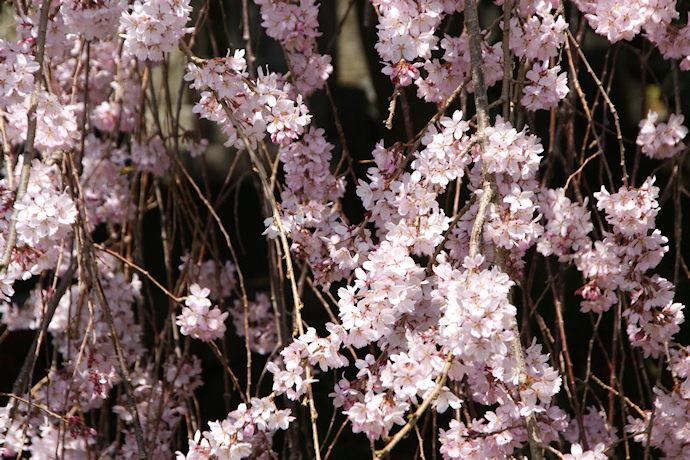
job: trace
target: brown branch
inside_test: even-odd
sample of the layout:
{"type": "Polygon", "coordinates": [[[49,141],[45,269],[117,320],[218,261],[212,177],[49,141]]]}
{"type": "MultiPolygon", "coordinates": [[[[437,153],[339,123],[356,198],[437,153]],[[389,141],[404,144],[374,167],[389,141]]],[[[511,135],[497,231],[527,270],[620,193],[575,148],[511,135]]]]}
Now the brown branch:
{"type": "Polygon", "coordinates": [[[449,371],[451,366],[453,357],[451,352],[447,356],[445,365],[441,373],[436,380],[436,385],[418,408],[410,417],[406,425],[399,431],[396,434],[384,448],[375,452],[376,458],[382,458],[390,454],[393,448],[415,427],[417,422],[432,402],[440,392],[445,383],[449,371]]]}
{"type": "Polygon", "coordinates": [[[122,256],[118,253],[97,243],[93,243],[93,247],[115,257],[126,265],[140,273],[150,280],[158,288],[175,302],[179,303],[183,301],[184,297],[181,298],[176,296],[167,289],[154,278],[150,273],[133,262],[122,256]]]}
{"type": "MultiPolygon", "coordinates": [[[[466,0],[465,5],[465,22],[468,34],[472,71],[472,78],[477,119],[477,131],[475,135],[479,140],[481,149],[486,141],[483,137],[485,131],[489,126],[489,107],[484,76],[483,62],[481,48],[481,39],[479,26],[476,0],[466,0]]],[[[492,195],[497,196],[496,189],[497,187],[495,177],[487,172],[486,164],[482,164],[482,186],[483,192],[480,198],[479,209],[472,229],[469,252],[470,257],[478,254],[479,236],[488,205],[492,195]]],[[[521,387],[526,386],[527,374],[516,317],[512,317],[511,322],[514,336],[510,345],[510,353],[517,362],[520,370],[519,382],[521,387]]],[[[526,416],[526,426],[531,455],[534,460],[541,460],[543,456],[543,450],[536,419],[533,413],[526,416]]],[[[502,252],[497,247],[495,251],[499,268],[504,272],[506,271],[505,262],[502,252]]],[[[505,16],[504,21],[509,20],[505,16]]]]}
{"type": "MultiPolygon", "coordinates": [[[[38,33],[36,41],[36,60],[39,66],[34,76],[35,88],[31,95],[30,105],[27,115],[27,136],[24,147],[22,167],[18,186],[15,197],[15,203],[20,202],[27,191],[30,174],[31,164],[36,152],[34,146],[37,124],[36,110],[38,105],[37,98],[42,88],[46,36],[51,0],[43,0],[41,6],[38,33]]],[[[17,221],[19,209],[14,207],[11,217],[5,247],[0,262],[0,278],[6,275],[17,240],[17,221]]]]}
{"type": "MultiPolygon", "coordinates": [[[[77,258],[73,257],[67,270],[64,274],[62,279],[51,295],[47,307],[43,315],[38,333],[36,334],[28,352],[19,374],[13,385],[13,394],[18,397],[26,392],[29,379],[33,369],[37,355],[37,351],[59,304],[59,302],[73,281],[73,277],[78,267],[77,258]]],[[[13,414],[17,406],[12,409],[13,414]]]]}
{"type": "Polygon", "coordinates": [[[91,256],[90,251],[92,247],[88,241],[84,241],[82,248],[82,253],[86,260],[86,267],[91,277],[92,286],[99,303],[103,311],[109,330],[109,335],[116,353],[122,383],[124,388],[129,409],[131,412],[132,418],[138,450],[139,460],[145,460],[148,458],[146,450],[146,446],[141,425],[137,406],[135,402],[130,380],[128,367],[125,359],[115,325],[113,316],[101,285],[95,260],[91,256]]]}
{"type": "Polygon", "coordinates": [[[622,169],[623,176],[622,178],[624,186],[628,187],[628,176],[625,158],[625,148],[623,144],[623,140],[619,117],[616,109],[603,86],[603,85],[593,70],[577,42],[568,29],[566,29],[566,32],[570,41],[577,51],[588,72],[595,82],[610,111],[614,118],[614,123],[616,130],[616,134],[619,146],[620,154],[620,165],[622,169]]]}

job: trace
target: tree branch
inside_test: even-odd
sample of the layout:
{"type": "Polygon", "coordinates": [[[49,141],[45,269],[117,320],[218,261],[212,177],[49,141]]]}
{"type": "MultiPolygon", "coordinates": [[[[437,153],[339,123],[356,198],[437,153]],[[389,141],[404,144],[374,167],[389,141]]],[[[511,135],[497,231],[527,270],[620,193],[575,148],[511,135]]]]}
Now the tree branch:
{"type": "MultiPolygon", "coordinates": [[[[472,68],[472,78],[477,119],[477,130],[476,134],[481,148],[485,146],[484,132],[489,126],[489,113],[481,48],[481,41],[476,0],[465,0],[465,23],[467,28],[472,68]]],[[[477,216],[473,225],[470,243],[470,258],[478,253],[479,235],[486,214],[486,210],[493,194],[497,198],[495,177],[487,172],[486,164],[482,163],[483,189],[477,216]]],[[[521,389],[526,383],[526,366],[519,337],[519,333],[516,316],[511,319],[514,337],[510,345],[510,353],[517,362],[520,370],[519,385],[521,389]]],[[[531,414],[526,417],[526,425],[531,455],[534,460],[543,460],[543,452],[535,416],[531,414]]],[[[496,251],[499,255],[497,262],[502,272],[506,271],[505,261],[502,256],[501,251],[496,251]]],[[[508,17],[504,17],[504,21],[508,21],[508,17]]]]}

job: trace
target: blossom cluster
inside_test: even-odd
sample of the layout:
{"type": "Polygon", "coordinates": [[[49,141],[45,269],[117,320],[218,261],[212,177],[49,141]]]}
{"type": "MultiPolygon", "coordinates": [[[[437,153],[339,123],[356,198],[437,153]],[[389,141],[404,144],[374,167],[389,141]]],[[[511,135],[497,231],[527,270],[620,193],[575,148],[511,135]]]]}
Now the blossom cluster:
{"type": "MultiPolygon", "coordinates": [[[[75,109],[73,105],[62,103],[56,95],[41,91],[37,97],[36,120],[36,134],[35,147],[49,154],[62,150],[67,150],[74,147],[79,138],[77,127],[75,109]]],[[[7,108],[7,133],[10,138],[21,142],[26,141],[28,122],[28,115],[30,107],[30,97],[25,97],[18,103],[7,108]]],[[[30,64],[26,67],[31,68],[30,64]]]]}
{"type": "Polygon", "coordinates": [[[32,54],[29,53],[30,47],[28,42],[9,42],[0,38],[0,107],[4,111],[15,104],[22,103],[27,96],[34,90],[34,73],[38,70],[39,66],[33,58],[32,54]]]}
{"type": "Polygon", "coordinates": [[[688,128],[683,125],[684,115],[671,114],[667,123],[657,122],[658,114],[650,110],[646,118],[639,122],[640,129],[635,143],[640,146],[642,153],[651,158],[662,159],[672,157],[684,149],[685,145],[682,141],[688,135],[688,128]]]}
{"type": "Polygon", "coordinates": [[[85,153],[82,159],[82,185],[84,192],[84,199],[87,204],[87,209],[89,222],[95,226],[106,222],[110,223],[121,224],[127,219],[131,219],[135,214],[135,206],[128,200],[130,191],[128,177],[122,173],[126,168],[130,156],[124,147],[111,148],[107,141],[90,134],[85,140],[85,153]]]}
{"type": "Polygon", "coordinates": [[[612,43],[622,40],[630,40],[640,33],[643,27],[647,28],[652,24],[669,23],[680,16],[675,8],[675,0],[668,0],[654,1],[642,0],[632,3],[619,0],[607,0],[599,2],[592,2],[576,0],[577,6],[585,15],[593,29],[598,33],[604,36],[612,43]]]}
{"type": "MultiPolygon", "coordinates": [[[[77,33],[82,33],[87,40],[95,40],[104,39],[116,33],[119,25],[120,19],[127,6],[127,2],[123,0],[104,0],[94,1],[72,0],[61,0],[60,13],[64,20],[65,25],[77,33]]],[[[152,18],[154,16],[151,9],[147,11],[152,18]]],[[[137,32],[143,33],[143,28],[137,32]]]]}
{"type": "Polygon", "coordinates": [[[164,176],[170,165],[170,159],[163,140],[159,138],[154,138],[144,144],[140,144],[135,141],[132,145],[131,150],[131,161],[136,165],[138,170],[144,173],[150,173],[156,176],[160,177],[164,176]]]}
{"type": "Polygon", "coordinates": [[[280,394],[285,393],[289,399],[296,400],[307,391],[307,386],[316,380],[307,378],[309,366],[314,366],[318,365],[321,371],[343,367],[348,363],[347,359],[338,352],[346,334],[342,326],[338,326],[331,323],[326,323],[331,335],[326,338],[318,337],[314,328],[310,328],[303,334],[293,340],[291,344],[286,347],[280,352],[282,364],[274,361],[268,363],[266,369],[274,375],[273,390],[280,394]]]}
{"type": "Polygon", "coordinates": [[[676,8],[676,0],[640,0],[633,2],[629,2],[618,0],[609,0],[594,2],[583,0],[574,0],[578,8],[583,13],[596,33],[604,36],[612,43],[622,40],[631,40],[644,29],[647,38],[658,47],[666,59],[682,59],[680,66],[684,70],[690,69],[690,60],[687,55],[690,48],[690,28],[687,24],[680,26],[675,22],[680,15],[676,8]]]}
{"type": "MultiPolygon", "coordinates": [[[[77,216],[77,210],[69,193],[61,182],[57,167],[42,163],[35,159],[31,164],[27,190],[20,201],[15,202],[14,206],[17,210],[16,221],[17,239],[18,243],[13,251],[7,271],[2,277],[2,289],[0,295],[1,300],[8,300],[14,293],[12,286],[15,280],[26,280],[54,266],[64,252],[63,240],[68,239],[72,233],[72,226],[77,216]]],[[[0,228],[6,233],[12,218],[12,199],[14,190],[8,190],[8,178],[6,177],[0,182],[1,200],[0,228]]],[[[4,249],[7,243],[5,233],[0,239],[0,243],[4,249]]],[[[19,180],[19,175],[13,179],[16,188],[19,180]]]]}
{"type": "Polygon", "coordinates": [[[210,288],[201,288],[197,283],[190,285],[190,292],[185,301],[185,307],[182,308],[181,314],[177,316],[177,324],[180,328],[181,333],[206,342],[211,341],[223,336],[226,330],[225,321],[229,314],[228,312],[221,312],[217,305],[211,308],[212,303],[208,298],[210,292],[210,288]]]}
{"type": "Polygon", "coordinates": [[[439,340],[441,345],[452,351],[453,355],[467,362],[484,361],[493,356],[507,355],[510,341],[514,338],[511,329],[511,320],[516,313],[515,307],[509,304],[507,295],[512,285],[507,274],[495,270],[483,270],[479,273],[470,271],[463,273],[455,272],[446,264],[435,267],[435,271],[439,279],[439,286],[435,300],[441,304],[442,316],[439,320],[439,340]]]}
{"type": "Polygon", "coordinates": [[[464,161],[473,161],[469,178],[470,186],[475,197],[465,213],[461,215],[444,244],[449,256],[456,260],[462,260],[469,255],[469,242],[474,220],[479,208],[479,201],[483,192],[481,185],[482,168],[495,177],[498,197],[489,206],[483,234],[483,240],[487,246],[494,245],[506,249],[507,262],[511,268],[511,273],[518,275],[523,263],[523,256],[526,250],[534,244],[543,230],[536,213],[538,184],[535,180],[543,148],[536,136],[529,134],[525,128],[519,132],[501,117],[497,117],[495,124],[485,132],[487,143],[480,149],[472,147],[470,158],[464,161]]]}
{"type": "Polygon", "coordinates": [[[546,109],[554,108],[558,103],[562,99],[568,94],[567,79],[565,72],[559,74],[560,70],[560,66],[556,65],[550,69],[546,63],[537,63],[526,73],[526,77],[531,83],[523,89],[524,96],[521,100],[522,105],[529,110],[546,109]]]}
{"type": "Polygon", "coordinates": [[[690,422],[689,414],[690,404],[690,383],[688,379],[690,375],[690,368],[689,347],[684,347],[671,350],[668,366],[679,382],[670,392],[665,391],[658,386],[653,389],[655,396],[653,412],[656,420],[653,424],[649,422],[653,410],[646,410],[641,418],[628,417],[628,424],[625,429],[633,435],[635,440],[642,443],[647,442],[652,446],[663,451],[667,458],[682,458],[690,445],[687,427],[690,422]],[[651,429],[651,433],[646,432],[651,429]]]}
{"type": "MultiPolygon", "coordinates": [[[[443,128],[439,131],[434,125],[430,128],[422,139],[422,143],[426,148],[416,154],[416,157],[411,166],[422,175],[423,181],[438,186],[442,190],[451,182],[463,177],[465,172],[464,168],[469,164],[471,157],[467,154],[463,155],[459,154],[469,146],[469,137],[465,135],[470,128],[468,123],[464,120],[462,111],[455,111],[451,117],[442,117],[439,124],[443,128]]],[[[398,165],[394,158],[389,159],[385,156],[376,162],[379,169],[390,174],[394,172],[398,165]]],[[[378,152],[373,152],[376,161],[379,157],[378,152]]],[[[383,155],[387,154],[388,150],[379,150],[383,155]]]]}
{"type": "MultiPolygon", "coordinates": [[[[288,73],[255,67],[257,37],[208,61],[193,55],[205,34],[188,23],[209,24],[208,4],[195,15],[188,0],[65,0],[15,2],[16,39],[0,39],[0,138],[5,168],[0,184],[0,248],[10,259],[0,270],[0,319],[8,335],[23,330],[36,331],[36,345],[53,353],[41,380],[25,382],[0,413],[0,456],[99,458],[205,459],[275,458],[274,433],[295,428],[298,414],[278,407],[310,403],[310,417],[316,417],[314,390],[325,392],[326,372],[338,370],[330,397],[336,415],[345,416],[352,431],[381,446],[424,405],[435,414],[454,410],[438,428],[438,450],[444,459],[511,458],[528,447],[559,446],[562,458],[600,460],[616,453],[624,428],[633,440],[670,458],[684,458],[690,445],[690,348],[675,343],[685,316],[673,283],[655,272],[669,246],[657,225],[662,201],[654,178],[628,177],[622,152],[623,185],[618,183],[600,139],[597,153],[584,162],[591,136],[607,126],[589,118],[578,171],[572,163],[580,133],[564,132],[559,109],[578,75],[564,56],[578,45],[562,12],[612,43],[639,37],[654,56],[677,61],[680,71],[690,70],[690,28],[673,0],[598,1],[517,0],[482,31],[456,25],[466,2],[449,0],[373,0],[370,5],[381,72],[391,78],[391,121],[396,98],[415,97],[437,112],[416,135],[417,119],[410,121],[406,141],[379,140],[371,150],[366,175],[357,178],[357,161],[367,153],[339,149],[310,112],[333,70],[330,55],[319,52],[320,14],[317,0],[257,0],[261,27],[245,27],[249,36],[259,30],[282,48],[288,73]],[[271,278],[271,294],[247,298],[241,267],[221,258],[214,231],[198,232],[202,225],[173,155],[201,156],[209,143],[182,113],[189,89],[193,90],[193,115],[214,122],[227,137],[226,146],[249,152],[255,169],[271,158],[270,190],[261,190],[274,213],[264,215],[267,238],[288,238],[285,254],[270,263],[294,262],[285,279],[271,278]],[[531,300],[540,266],[559,260],[561,271],[545,284],[564,295],[571,286],[581,299],[580,311],[598,319],[616,312],[621,322],[615,342],[644,361],[638,373],[654,360],[660,377],[637,407],[620,392],[627,420],[607,412],[588,385],[580,409],[563,402],[581,400],[578,385],[599,372],[588,366],[585,379],[572,378],[565,336],[554,337],[541,312],[551,307],[531,300]],[[192,402],[201,383],[202,362],[190,353],[191,338],[210,343],[225,336],[228,316],[250,351],[269,358],[248,356],[246,385],[228,372],[241,403],[223,419],[204,424],[192,402]],[[164,229],[166,281],[147,269],[142,217],[156,206],[164,229]],[[480,95],[498,83],[511,100],[502,100],[503,114],[484,124],[480,95]],[[311,281],[332,322],[313,324],[304,286],[311,281]],[[590,160],[599,161],[609,180],[592,194],[588,189],[590,160]],[[552,110],[548,150],[534,133],[542,133],[535,110],[552,110]],[[150,292],[161,288],[171,298],[189,291],[176,315],[150,292]],[[183,77],[172,71],[171,52],[180,45],[190,62],[183,77]],[[261,399],[262,385],[251,381],[257,366],[265,366],[273,393],[261,399]],[[363,217],[351,212],[341,201],[352,198],[363,206],[363,217]],[[295,311],[285,311],[285,284],[291,283],[295,311]],[[560,158],[566,163],[567,184],[558,189],[560,158]],[[180,86],[178,111],[173,110],[172,82],[180,86]],[[472,62],[471,47],[479,44],[480,62],[472,62]],[[187,454],[174,450],[189,435],[187,454]],[[557,398],[563,384],[570,391],[557,398]]],[[[638,124],[640,152],[657,160],[681,155],[688,131],[679,104],[665,123],[652,111],[638,124]]],[[[612,380],[621,360],[607,357],[612,380]]],[[[407,100],[396,109],[411,114],[407,100]]]]}
{"type": "Polygon", "coordinates": [[[510,46],[516,56],[525,58],[529,60],[545,62],[557,56],[560,47],[566,40],[565,32],[568,26],[562,15],[555,17],[548,9],[540,10],[538,15],[527,16],[521,25],[521,18],[517,17],[512,18],[510,22],[510,46]]]}
{"type": "MultiPolygon", "coordinates": [[[[293,143],[281,153],[280,159],[284,166],[285,178],[285,188],[281,194],[282,202],[281,224],[292,239],[291,249],[300,257],[309,261],[315,273],[315,282],[326,286],[349,275],[368,248],[367,231],[360,232],[353,226],[347,226],[335,211],[333,203],[343,197],[345,190],[345,182],[343,178],[336,178],[329,169],[332,156],[333,145],[326,140],[325,131],[321,128],[310,127],[300,140],[293,143]]],[[[266,218],[267,233],[272,239],[280,232],[273,218],[266,218]]]]}
{"type": "Polygon", "coordinates": [[[430,2],[419,4],[408,0],[400,2],[392,2],[378,1],[374,2],[381,15],[377,26],[378,32],[378,41],[375,47],[380,56],[387,64],[395,66],[402,60],[412,62],[418,58],[427,59],[431,57],[431,52],[437,48],[438,38],[434,33],[446,13],[452,12],[455,8],[449,4],[445,5],[441,2],[430,2]]]}
{"type": "Polygon", "coordinates": [[[523,97],[520,102],[527,110],[548,110],[554,108],[569,92],[566,73],[561,71],[561,67],[553,64],[552,60],[558,56],[561,49],[567,38],[568,24],[560,14],[554,16],[553,9],[558,7],[551,2],[536,2],[532,4],[519,3],[519,14],[512,18],[508,26],[510,30],[510,47],[516,56],[523,59],[527,70],[525,76],[528,84],[523,87],[523,97]]]}
{"type": "Polygon", "coordinates": [[[227,418],[221,421],[209,421],[209,431],[204,431],[202,439],[200,430],[196,432],[194,438],[189,440],[189,450],[186,455],[178,451],[176,455],[176,460],[197,460],[213,458],[237,460],[251,456],[255,458],[264,458],[270,455],[275,456],[271,449],[271,440],[277,429],[286,430],[295,417],[291,415],[289,409],[281,410],[277,409],[272,398],[253,398],[247,403],[242,403],[238,405],[237,409],[228,413],[227,418]]]}
{"type": "MultiPolygon", "coordinates": [[[[461,84],[466,83],[467,92],[473,92],[473,83],[469,81],[471,74],[471,62],[469,48],[469,39],[466,33],[458,37],[445,36],[440,42],[440,47],[444,51],[441,59],[433,58],[425,61],[422,67],[426,73],[426,77],[421,76],[414,82],[417,86],[417,96],[428,102],[435,102],[439,103],[447,99],[461,84]]],[[[485,75],[485,83],[489,87],[502,80],[503,75],[503,54],[501,49],[502,45],[501,41],[492,44],[488,42],[489,31],[482,31],[481,49],[485,75]]]]}
{"type": "Polygon", "coordinates": [[[566,196],[563,188],[542,190],[539,196],[541,200],[539,209],[545,219],[544,232],[537,245],[537,250],[544,256],[556,255],[561,263],[575,260],[582,252],[591,249],[591,241],[588,235],[594,229],[591,220],[591,213],[587,210],[588,198],[586,198],[582,204],[574,203],[566,196]]]}
{"type": "Polygon", "coordinates": [[[141,60],[160,61],[164,58],[164,53],[168,53],[176,47],[181,37],[192,30],[185,27],[188,21],[192,10],[189,0],[153,0],[144,2],[137,1],[132,4],[130,12],[125,12],[120,17],[120,23],[124,33],[121,34],[127,51],[141,60]]]}
{"type": "Polygon", "coordinates": [[[314,91],[323,87],[333,70],[331,63],[331,55],[321,54],[317,51],[316,40],[321,34],[318,29],[318,18],[319,6],[315,0],[302,0],[295,2],[284,0],[255,0],[256,5],[260,5],[262,23],[267,35],[279,41],[285,52],[287,63],[293,74],[294,87],[297,93],[306,97],[314,91]]]}
{"type": "Polygon", "coordinates": [[[192,63],[188,64],[185,80],[191,81],[190,87],[202,91],[200,101],[195,104],[193,111],[202,117],[218,123],[229,138],[225,145],[245,149],[244,141],[236,129],[241,129],[243,134],[250,140],[252,148],[269,133],[273,142],[277,144],[288,144],[301,135],[311,119],[306,106],[302,102],[302,96],[298,95],[294,100],[290,98],[291,85],[277,74],[260,72],[255,81],[249,81],[244,50],[236,50],[231,57],[229,50],[225,58],[209,60],[201,69],[192,63]],[[222,104],[232,111],[232,116],[225,112],[222,104]],[[229,118],[234,117],[238,126],[229,118]]]}
{"type": "Polygon", "coordinates": [[[618,301],[617,292],[628,292],[631,296],[630,307],[622,313],[627,320],[627,331],[631,344],[641,347],[646,356],[659,356],[667,342],[679,331],[679,325],[684,319],[682,304],[673,302],[673,284],[658,275],[650,275],[646,273],[657,266],[668,249],[666,239],[655,226],[655,219],[659,211],[658,197],[659,189],[654,185],[654,178],[648,178],[638,189],[621,187],[617,193],[611,194],[602,186],[601,191],[594,193],[598,209],[604,211],[607,223],[611,226],[612,232],[604,232],[602,240],[592,242],[588,234],[593,228],[584,207],[573,204],[564,195],[562,190],[546,191],[543,207],[548,222],[545,238],[537,247],[544,255],[555,254],[562,261],[573,261],[588,282],[577,292],[582,296],[581,311],[605,312],[618,301]],[[572,210],[571,217],[579,216],[580,221],[563,218],[565,210],[572,210]]]}
{"type": "Polygon", "coordinates": [[[490,366],[476,362],[451,368],[450,376],[459,379],[465,378],[469,384],[475,400],[483,404],[490,405],[501,402],[494,410],[489,410],[480,418],[473,418],[469,424],[456,419],[451,420],[448,430],[440,429],[439,438],[444,459],[482,458],[489,456],[506,457],[524,442],[526,433],[519,423],[520,418],[530,413],[535,414],[543,442],[549,442],[558,437],[568,424],[568,415],[559,407],[551,404],[552,398],[560,389],[561,379],[557,371],[547,364],[548,356],[541,353],[541,346],[535,343],[524,351],[526,370],[530,380],[530,384],[518,392],[520,377],[519,367],[513,358],[503,355],[497,355],[490,359],[490,366]]]}
{"type": "MultiPolygon", "coordinates": [[[[511,325],[516,311],[506,296],[512,284],[508,275],[488,268],[483,257],[466,260],[464,272],[454,268],[451,262],[467,252],[467,245],[460,243],[460,235],[468,241],[476,205],[469,208],[467,221],[461,219],[453,233],[451,259],[442,253],[436,259],[431,277],[411,256],[432,256],[444,241],[443,234],[449,227],[450,221],[438,205],[437,198],[450,182],[462,178],[468,165],[472,164],[470,181],[477,184],[482,167],[499,178],[499,205],[492,204],[485,230],[485,244],[502,244],[518,256],[536,241],[541,229],[533,220],[536,205],[530,198],[537,185],[534,179],[542,150],[537,138],[516,130],[500,120],[486,134],[488,141],[482,150],[475,149],[461,112],[455,112],[451,118],[443,117],[422,139],[425,149],[415,154],[411,173],[396,174],[401,157],[395,147],[388,149],[379,144],[373,153],[376,166],[368,169],[369,182],[360,180],[357,192],[377,229],[374,237],[380,242],[354,272],[354,284],[338,290],[341,324],[347,332],[343,343],[359,348],[375,343],[385,351],[378,359],[371,355],[356,363],[359,372],[355,380],[340,380],[333,394],[337,408],[342,406],[353,425],[353,430],[365,432],[371,440],[386,436],[409,408],[428,395],[443,367],[445,353],[452,353],[454,358],[449,377],[460,381],[473,368],[472,378],[485,382],[488,375],[504,378],[517,405],[521,397],[517,392],[519,374],[508,356],[513,334],[511,325]],[[482,368],[478,363],[494,358],[495,368],[482,368]],[[394,396],[382,397],[392,389],[394,396]]],[[[537,401],[547,404],[560,387],[560,379],[554,369],[539,368],[530,369],[533,385],[533,405],[522,409],[522,414],[540,410],[537,401]]],[[[459,405],[459,400],[445,388],[434,406],[440,412],[459,405]]],[[[564,423],[566,414],[551,407],[549,423],[564,423]]],[[[535,360],[544,364],[543,354],[535,353],[535,360]]],[[[482,402],[490,405],[497,401],[486,397],[482,402]]],[[[524,433],[515,438],[517,443],[524,441],[524,433]]],[[[478,387],[477,394],[487,394],[478,387]]]]}
{"type": "Polygon", "coordinates": [[[77,211],[71,198],[67,191],[59,192],[55,167],[50,167],[35,159],[32,164],[28,188],[21,201],[15,203],[15,207],[18,211],[17,220],[17,229],[19,241],[29,246],[45,252],[55,247],[55,242],[67,237],[71,231],[71,225],[75,222],[77,211]],[[46,193],[48,189],[51,193],[46,193]]]}

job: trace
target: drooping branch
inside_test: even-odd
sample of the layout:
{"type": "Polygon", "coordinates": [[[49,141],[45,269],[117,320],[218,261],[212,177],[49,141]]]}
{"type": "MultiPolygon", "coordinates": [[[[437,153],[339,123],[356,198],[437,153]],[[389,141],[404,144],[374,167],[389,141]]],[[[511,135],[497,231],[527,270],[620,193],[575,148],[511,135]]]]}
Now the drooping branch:
{"type": "MultiPolygon", "coordinates": [[[[45,45],[51,0],[43,0],[41,6],[35,57],[39,67],[34,76],[35,88],[31,95],[30,104],[27,116],[27,137],[24,145],[23,162],[14,202],[21,202],[27,190],[30,176],[31,163],[36,154],[34,144],[36,134],[37,122],[36,112],[38,105],[38,95],[42,89],[44,66],[45,45]]],[[[6,275],[12,255],[17,243],[17,224],[19,209],[15,206],[10,220],[6,243],[0,262],[0,277],[6,275]]],[[[5,145],[5,139],[2,144],[5,145]]]]}
{"type": "Polygon", "coordinates": [[[444,385],[452,364],[453,354],[449,353],[441,373],[436,380],[436,384],[430,393],[426,397],[417,409],[411,416],[406,424],[391,440],[383,449],[375,452],[376,458],[382,458],[390,454],[392,450],[416,425],[419,419],[427,409],[433,400],[437,397],[444,385]]]}
{"type": "MultiPolygon", "coordinates": [[[[489,127],[489,107],[485,81],[481,45],[481,41],[476,0],[466,0],[465,5],[465,22],[467,29],[472,69],[472,78],[477,119],[477,131],[475,135],[479,141],[479,149],[483,148],[486,141],[484,137],[485,130],[489,127]]],[[[478,253],[479,237],[490,201],[498,197],[496,191],[497,187],[495,177],[487,171],[486,165],[482,163],[482,195],[480,199],[479,209],[473,225],[470,243],[470,258],[478,253]]],[[[527,376],[525,361],[519,337],[517,320],[514,316],[511,321],[514,336],[510,345],[510,353],[518,364],[520,371],[519,383],[520,391],[526,383],[527,376]]],[[[543,456],[540,437],[535,416],[530,413],[526,418],[526,425],[530,450],[533,459],[541,460],[543,456]]],[[[501,251],[496,251],[498,257],[494,257],[501,271],[506,272],[505,260],[501,251]]],[[[507,28],[508,18],[504,18],[507,28]]]]}

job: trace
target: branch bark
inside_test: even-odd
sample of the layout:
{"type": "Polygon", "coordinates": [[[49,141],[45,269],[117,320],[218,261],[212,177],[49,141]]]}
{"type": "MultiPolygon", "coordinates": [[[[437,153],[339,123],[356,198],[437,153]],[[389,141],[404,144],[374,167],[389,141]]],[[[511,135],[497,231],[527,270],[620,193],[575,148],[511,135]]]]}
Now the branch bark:
{"type": "MultiPolygon", "coordinates": [[[[31,96],[30,106],[28,111],[27,136],[24,148],[22,169],[20,175],[20,179],[16,193],[14,202],[20,202],[27,191],[30,174],[31,163],[35,155],[34,141],[36,133],[37,119],[35,115],[38,104],[37,99],[42,87],[46,36],[51,0],[43,0],[41,7],[38,32],[36,43],[36,61],[40,65],[34,76],[35,88],[31,96]]],[[[17,242],[17,221],[19,210],[15,206],[11,216],[5,247],[0,262],[0,277],[5,277],[17,242]]]]}
{"type": "MultiPolygon", "coordinates": [[[[489,126],[489,107],[485,81],[481,47],[481,41],[476,0],[465,0],[465,20],[469,41],[469,45],[472,69],[472,78],[477,120],[477,130],[476,135],[481,149],[485,144],[484,132],[489,126]]],[[[480,207],[472,229],[470,248],[470,257],[477,255],[479,248],[479,237],[490,199],[497,199],[495,177],[487,172],[484,164],[482,173],[483,179],[483,193],[480,200],[480,207]]],[[[517,320],[514,316],[511,322],[514,335],[510,348],[510,353],[517,362],[520,370],[519,386],[521,390],[526,384],[526,367],[518,330],[517,320]]],[[[543,460],[543,449],[535,416],[531,414],[526,417],[526,425],[531,455],[534,460],[543,460]]],[[[500,250],[496,250],[496,261],[501,271],[506,272],[505,261],[500,250]]],[[[508,22],[508,17],[503,19],[508,22]]],[[[507,61],[504,65],[508,65],[507,61]]]]}

